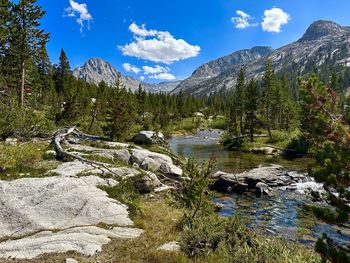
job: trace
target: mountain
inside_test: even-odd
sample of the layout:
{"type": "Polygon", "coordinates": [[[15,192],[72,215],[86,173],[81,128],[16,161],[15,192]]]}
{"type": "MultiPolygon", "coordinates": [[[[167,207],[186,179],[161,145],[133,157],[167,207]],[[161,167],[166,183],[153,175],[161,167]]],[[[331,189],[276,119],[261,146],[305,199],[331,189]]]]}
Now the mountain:
{"type": "Polygon", "coordinates": [[[277,72],[283,70],[287,72],[292,76],[299,75],[304,75],[318,69],[328,66],[333,68],[338,65],[350,66],[350,28],[342,26],[330,21],[324,21],[323,20],[312,23],[305,33],[299,40],[278,49],[274,50],[266,48],[266,52],[256,54],[256,60],[253,55],[244,60],[238,60],[230,66],[222,67],[223,70],[217,75],[209,75],[205,80],[205,74],[197,74],[205,71],[201,69],[211,68],[211,65],[220,65],[222,60],[228,57],[243,53],[250,52],[254,49],[235,52],[231,55],[213,61],[200,67],[193,73],[191,77],[181,82],[174,92],[177,92],[182,89],[187,94],[207,95],[211,93],[225,89],[230,89],[234,88],[237,76],[240,68],[244,67],[248,78],[252,78],[261,79],[263,75],[267,61],[271,60],[273,67],[277,72]]]}
{"type": "Polygon", "coordinates": [[[176,93],[182,90],[190,89],[202,83],[204,83],[209,79],[214,78],[218,76],[222,73],[228,70],[234,66],[249,62],[258,60],[263,57],[267,56],[274,50],[270,47],[260,46],[262,47],[255,47],[251,49],[246,49],[235,52],[231,54],[204,64],[195,70],[191,76],[180,83],[173,92],[176,93]]]}
{"type": "Polygon", "coordinates": [[[84,80],[90,83],[98,84],[103,81],[112,87],[115,84],[119,74],[120,75],[121,81],[127,88],[133,91],[138,90],[140,83],[144,89],[148,92],[154,93],[161,92],[169,92],[173,90],[181,81],[166,82],[162,82],[157,84],[153,84],[142,82],[132,77],[123,75],[109,63],[101,59],[97,58],[92,58],[87,61],[82,67],[78,67],[74,69],[73,74],[76,78],[84,80]]]}

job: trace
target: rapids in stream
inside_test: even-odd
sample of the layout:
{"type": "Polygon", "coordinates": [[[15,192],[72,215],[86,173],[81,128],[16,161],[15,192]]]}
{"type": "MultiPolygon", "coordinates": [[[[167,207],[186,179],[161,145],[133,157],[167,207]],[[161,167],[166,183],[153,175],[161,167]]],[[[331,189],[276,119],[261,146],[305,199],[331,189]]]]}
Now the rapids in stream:
{"type": "MultiPolygon", "coordinates": [[[[234,216],[237,212],[242,219],[246,222],[247,226],[259,232],[280,236],[290,241],[296,241],[304,244],[313,245],[319,236],[325,233],[330,237],[343,246],[350,247],[350,223],[342,227],[334,225],[327,224],[317,219],[313,215],[305,206],[312,203],[311,199],[303,193],[306,187],[315,185],[315,182],[310,181],[298,184],[296,191],[291,191],[281,188],[275,191],[272,196],[264,196],[261,198],[257,198],[254,193],[236,194],[222,195],[214,198],[214,201],[223,205],[223,207],[219,212],[220,215],[227,216],[234,216]]],[[[211,156],[215,156],[217,163],[216,170],[231,173],[240,173],[258,167],[259,165],[278,164],[283,166],[292,171],[305,172],[310,160],[303,158],[291,160],[280,157],[237,152],[227,150],[218,143],[224,131],[216,130],[203,130],[194,135],[184,135],[172,137],[169,141],[170,148],[176,153],[186,158],[193,157],[199,160],[208,160],[211,156]]]]}

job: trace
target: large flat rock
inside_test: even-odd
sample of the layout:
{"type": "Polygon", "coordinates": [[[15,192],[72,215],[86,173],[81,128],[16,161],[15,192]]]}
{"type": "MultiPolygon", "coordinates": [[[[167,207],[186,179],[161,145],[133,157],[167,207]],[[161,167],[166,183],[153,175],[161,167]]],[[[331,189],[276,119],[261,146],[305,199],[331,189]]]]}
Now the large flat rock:
{"type": "MultiPolygon", "coordinates": [[[[56,169],[49,171],[52,173],[62,176],[73,177],[81,175],[97,175],[110,174],[112,170],[114,174],[123,177],[132,177],[139,174],[141,172],[133,168],[125,167],[110,167],[108,169],[77,160],[74,161],[61,163],[56,169]]],[[[105,165],[108,166],[108,164],[105,165]]]]}
{"type": "Polygon", "coordinates": [[[101,223],[123,226],[131,226],[133,223],[128,216],[127,207],[115,200],[108,197],[106,193],[97,187],[99,185],[104,185],[109,182],[98,177],[93,176],[78,178],[64,177],[35,178],[23,179],[12,181],[0,181],[0,238],[7,237],[18,237],[34,233],[43,230],[49,230],[64,229],[77,226],[95,225],[101,223]]]}
{"type": "Polygon", "coordinates": [[[102,250],[102,246],[110,242],[112,238],[136,238],[140,236],[143,231],[138,229],[115,227],[109,230],[107,230],[93,226],[86,227],[78,227],[56,232],[48,231],[44,231],[31,236],[16,240],[10,240],[0,243],[0,256],[4,258],[31,259],[45,253],[62,253],[72,251],[78,252],[86,256],[90,256],[102,250]]]}

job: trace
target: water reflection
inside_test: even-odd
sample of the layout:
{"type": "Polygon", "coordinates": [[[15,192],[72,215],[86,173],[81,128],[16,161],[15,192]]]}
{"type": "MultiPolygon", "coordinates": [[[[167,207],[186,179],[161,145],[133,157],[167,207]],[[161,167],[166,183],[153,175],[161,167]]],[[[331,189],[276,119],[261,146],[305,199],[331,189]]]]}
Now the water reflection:
{"type": "Polygon", "coordinates": [[[252,153],[244,153],[229,151],[219,144],[220,136],[221,138],[223,132],[219,130],[215,130],[211,131],[202,131],[195,135],[175,136],[168,141],[171,149],[178,154],[187,158],[194,157],[199,160],[206,160],[210,158],[210,156],[215,156],[217,160],[217,165],[216,169],[225,172],[241,172],[255,168],[262,164],[280,164],[290,169],[297,170],[305,170],[309,161],[306,159],[289,160],[284,158],[273,156],[250,154],[252,153]]]}
{"type": "MultiPolygon", "coordinates": [[[[253,194],[243,194],[239,195],[235,194],[215,198],[216,202],[223,204],[223,207],[219,213],[224,216],[233,216],[238,212],[240,216],[247,224],[251,228],[266,233],[281,236],[289,240],[298,241],[305,244],[313,244],[322,233],[326,233],[338,243],[346,246],[350,245],[350,232],[347,227],[341,228],[321,222],[312,216],[308,210],[304,209],[305,205],[311,202],[305,196],[286,190],[275,191],[274,196],[258,198],[253,194]]],[[[217,170],[233,173],[241,172],[255,168],[262,164],[280,164],[291,170],[305,170],[310,160],[304,159],[289,160],[279,157],[269,157],[269,156],[235,152],[225,150],[218,142],[223,132],[215,130],[211,132],[202,131],[195,135],[185,136],[178,136],[171,139],[169,143],[172,150],[185,157],[194,157],[200,160],[207,160],[212,155],[216,156],[217,160],[217,170]]]]}

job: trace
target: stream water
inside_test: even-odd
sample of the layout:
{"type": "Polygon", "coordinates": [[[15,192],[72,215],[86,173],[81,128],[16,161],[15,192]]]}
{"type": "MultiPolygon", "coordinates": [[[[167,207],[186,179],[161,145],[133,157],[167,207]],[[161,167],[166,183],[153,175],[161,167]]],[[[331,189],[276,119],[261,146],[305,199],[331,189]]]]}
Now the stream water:
{"type": "MultiPolygon", "coordinates": [[[[313,245],[319,236],[325,233],[330,237],[343,246],[350,247],[350,223],[342,227],[327,224],[322,222],[313,216],[304,206],[313,202],[306,196],[296,191],[288,191],[282,188],[274,192],[273,196],[265,196],[258,198],[253,194],[248,193],[244,194],[233,194],[216,197],[214,201],[224,205],[219,214],[225,216],[234,216],[237,212],[248,226],[260,232],[280,236],[288,240],[313,245]]],[[[193,157],[199,160],[208,160],[212,155],[216,157],[217,163],[216,170],[232,173],[238,173],[252,169],[265,164],[278,164],[282,165],[288,169],[301,172],[305,171],[310,160],[302,158],[302,159],[289,160],[281,157],[275,157],[246,153],[235,152],[227,150],[218,143],[223,132],[218,130],[211,131],[201,131],[194,135],[173,136],[169,141],[170,146],[173,151],[185,157],[193,157]]],[[[300,187],[305,186],[301,184],[300,187]]]]}

